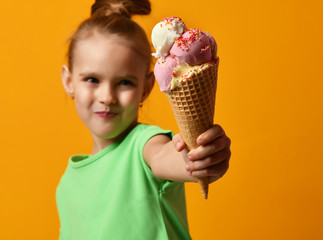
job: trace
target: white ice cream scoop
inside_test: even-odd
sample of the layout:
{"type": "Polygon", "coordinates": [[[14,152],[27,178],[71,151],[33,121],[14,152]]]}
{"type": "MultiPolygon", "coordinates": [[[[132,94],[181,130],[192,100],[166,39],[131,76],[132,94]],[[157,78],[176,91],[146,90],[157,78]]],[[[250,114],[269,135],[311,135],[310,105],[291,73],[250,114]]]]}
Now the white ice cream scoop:
{"type": "Polygon", "coordinates": [[[162,58],[166,57],[169,53],[169,51],[176,39],[180,37],[182,33],[186,30],[186,27],[184,23],[180,18],[176,17],[167,17],[157,24],[155,26],[152,31],[152,37],[151,35],[153,47],[156,49],[156,53],[151,54],[157,58],[162,58]]]}

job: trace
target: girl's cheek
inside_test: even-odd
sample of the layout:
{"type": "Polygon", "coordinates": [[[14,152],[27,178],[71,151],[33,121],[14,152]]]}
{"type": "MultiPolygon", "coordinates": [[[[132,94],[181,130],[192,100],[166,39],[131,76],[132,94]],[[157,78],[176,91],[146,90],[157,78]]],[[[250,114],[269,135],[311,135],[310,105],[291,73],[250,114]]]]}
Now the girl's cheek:
{"type": "Polygon", "coordinates": [[[91,87],[83,86],[79,86],[78,89],[79,94],[85,97],[89,97],[89,96],[93,95],[93,89],[89,88],[91,87]]]}
{"type": "Polygon", "coordinates": [[[124,105],[134,105],[134,106],[138,104],[139,106],[139,93],[135,91],[126,91],[122,93],[120,93],[118,99],[119,97],[119,102],[123,104],[124,105]]]}
{"type": "Polygon", "coordinates": [[[75,93],[75,101],[76,101],[81,105],[87,105],[93,101],[94,99],[94,94],[89,89],[85,88],[76,88],[75,93]]]}

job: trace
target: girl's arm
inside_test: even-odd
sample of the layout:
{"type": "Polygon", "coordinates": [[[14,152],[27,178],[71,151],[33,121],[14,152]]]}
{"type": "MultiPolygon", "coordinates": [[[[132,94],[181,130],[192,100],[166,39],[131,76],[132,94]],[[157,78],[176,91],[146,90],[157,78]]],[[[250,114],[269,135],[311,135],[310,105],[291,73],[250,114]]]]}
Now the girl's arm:
{"type": "Polygon", "coordinates": [[[222,177],[228,169],[229,165],[229,161],[231,154],[230,147],[231,141],[226,135],[223,129],[218,125],[214,125],[212,128],[201,134],[197,140],[199,146],[187,153],[184,142],[180,134],[174,136],[173,140],[169,139],[166,135],[158,135],[150,139],[146,144],[143,151],[143,155],[146,162],[151,168],[153,172],[158,178],[182,182],[196,182],[196,177],[210,177],[210,183],[211,183],[222,177]]]}

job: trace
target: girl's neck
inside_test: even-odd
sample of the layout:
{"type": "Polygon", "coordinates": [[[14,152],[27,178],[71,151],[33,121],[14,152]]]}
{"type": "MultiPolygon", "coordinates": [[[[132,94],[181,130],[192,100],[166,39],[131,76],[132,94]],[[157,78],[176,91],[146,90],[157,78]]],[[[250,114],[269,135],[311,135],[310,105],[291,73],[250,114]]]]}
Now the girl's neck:
{"type": "Polygon", "coordinates": [[[124,132],[117,137],[113,139],[109,139],[101,138],[97,136],[92,135],[93,143],[92,153],[91,154],[92,156],[96,154],[101,151],[115,142],[119,141],[121,139],[125,138],[128,134],[138,123],[136,120],[135,122],[130,125],[124,132]]]}

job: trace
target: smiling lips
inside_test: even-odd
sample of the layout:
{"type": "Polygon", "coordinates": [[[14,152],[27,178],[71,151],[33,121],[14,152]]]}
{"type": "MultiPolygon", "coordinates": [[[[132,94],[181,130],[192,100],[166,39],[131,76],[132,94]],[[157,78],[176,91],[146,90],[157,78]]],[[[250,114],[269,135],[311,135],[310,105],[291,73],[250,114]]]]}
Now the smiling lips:
{"type": "Polygon", "coordinates": [[[116,116],[118,114],[114,112],[100,111],[102,112],[95,112],[96,115],[101,118],[106,119],[110,119],[116,116]]]}

